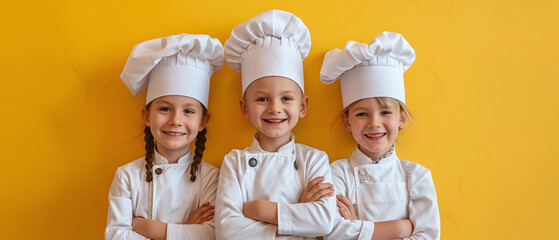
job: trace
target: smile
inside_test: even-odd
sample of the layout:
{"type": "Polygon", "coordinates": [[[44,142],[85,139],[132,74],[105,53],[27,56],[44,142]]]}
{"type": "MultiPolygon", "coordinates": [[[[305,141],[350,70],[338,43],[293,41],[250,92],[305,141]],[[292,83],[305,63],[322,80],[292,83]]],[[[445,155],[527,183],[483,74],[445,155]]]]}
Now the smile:
{"type": "Polygon", "coordinates": [[[280,123],[285,121],[288,119],[262,119],[266,122],[271,123],[280,123]]]}
{"type": "Polygon", "coordinates": [[[385,135],[387,134],[385,133],[379,133],[375,134],[363,134],[368,138],[379,138],[384,136],[385,135]]]}
{"type": "Polygon", "coordinates": [[[186,135],[185,133],[177,132],[167,131],[163,131],[163,133],[164,133],[171,136],[182,136],[186,135]]]}

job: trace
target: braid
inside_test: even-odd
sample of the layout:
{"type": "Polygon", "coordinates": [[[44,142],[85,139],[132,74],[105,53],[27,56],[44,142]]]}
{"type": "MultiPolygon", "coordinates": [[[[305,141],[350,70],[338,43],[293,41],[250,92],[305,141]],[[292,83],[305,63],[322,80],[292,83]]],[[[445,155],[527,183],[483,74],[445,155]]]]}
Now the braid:
{"type": "Polygon", "coordinates": [[[205,128],[197,134],[197,136],[195,144],[195,154],[193,158],[193,161],[191,165],[191,172],[190,170],[191,175],[190,179],[193,183],[196,179],[196,173],[198,169],[198,165],[199,165],[202,159],[204,150],[205,150],[206,136],[207,131],[205,128]]]}
{"type": "Polygon", "coordinates": [[[146,126],[144,131],[145,135],[144,139],[145,143],[146,157],[145,155],[146,166],[145,164],[146,172],[146,181],[150,183],[153,179],[153,175],[152,170],[153,166],[154,148],[154,138],[152,134],[151,135],[150,127],[146,126]]]}

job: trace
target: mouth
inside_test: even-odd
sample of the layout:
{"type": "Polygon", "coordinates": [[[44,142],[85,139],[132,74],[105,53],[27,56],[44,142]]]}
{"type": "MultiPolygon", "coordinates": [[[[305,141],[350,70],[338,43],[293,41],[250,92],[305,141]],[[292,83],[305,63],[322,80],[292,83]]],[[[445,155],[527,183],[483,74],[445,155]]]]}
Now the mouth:
{"type": "Polygon", "coordinates": [[[187,134],[182,132],[168,131],[161,131],[165,134],[171,136],[184,136],[187,134]]]}
{"type": "Polygon", "coordinates": [[[385,136],[387,134],[385,133],[374,133],[370,134],[365,134],[363,135],[369,139],[374,140],[375,140],[379,139],[385,136]]]}
{"type": "Polygon", "coordinates": [[[263,121],[264,121],[271,124],[277,124],[287,121],[287,119],[278,119],[274,118],[272,119],[263,119],[263,121]]]}

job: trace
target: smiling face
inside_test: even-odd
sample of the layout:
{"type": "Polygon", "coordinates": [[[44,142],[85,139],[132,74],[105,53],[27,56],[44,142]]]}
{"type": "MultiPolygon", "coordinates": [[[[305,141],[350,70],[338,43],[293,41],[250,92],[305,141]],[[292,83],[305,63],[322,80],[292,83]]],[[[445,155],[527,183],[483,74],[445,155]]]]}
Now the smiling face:
{"type": "Polygon", "coordinates": [[[308,97],[304,96],[298,85],[292,80],[282,77],[271,76],[261,78],[251,83],[246,90],[243,98],[240,103],[242,112],[245,118],[250,119],[253,125],[257,130],[257,137],[261,145],[265,145],[269,142],[272,142],[283,145],[289,142],[291,131],[297,123],[299,118],[303,118],[306,114],[308,102],[308,97]]]}
{"type": "Polygon", "coordinates": [[[190,145],[200,131],[204,129],[209,119],[205,109],[200,102],[190,97],[174,95],[160,97],[152,101],[147,112],[144,111],[144,124],[148,126],[157,143],[157,151],[163,156],[169,160],[175,159],[188,153],[190,145]]]}
{"type": "Polygon", "coordinates": [[[348,107],[347,114],[342,114],[342,120],[346,128],[353,136],[359,145],[360,150],[373,160],[375,160],[387,154],[392,146],[394,141],[398,135],[398,131],[405,125],[406,119],[403,115],[398,104],[397,100],[386,101],[386,105],[382,106],[376,98],[367,98],[355,102],[348,107]]]}

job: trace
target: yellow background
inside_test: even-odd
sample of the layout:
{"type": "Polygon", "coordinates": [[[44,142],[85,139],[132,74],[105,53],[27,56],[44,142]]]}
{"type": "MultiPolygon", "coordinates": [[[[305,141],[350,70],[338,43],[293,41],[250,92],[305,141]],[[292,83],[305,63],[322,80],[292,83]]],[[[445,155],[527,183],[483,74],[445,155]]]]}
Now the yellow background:
{"type": "MultiPolygon", "coordinates": [[[[356,145],[335,120],[341,106],[339,83],[327,86],[318,81],[324,52],[333,48],[342,48],[348,39],[366,43],[385,30],[401,32],[416,51],[417,59],[405,75],[408,106],[417,118],[416,125],[408,125],[399,137],[398,153],[400,157],[420,163],[432,171],[438,196],[442,226],[442,239],[536,239],[555,238],[559,212],[559,170],[557,141],[559,106],[557,69],[559,49],[559,7],[558,1],[406,0],[313,1],[195,0],[105,0],[89,1],[61,0],[57,1],[9,1],[0,9],[2,59],[0,77],[2,171],[0,181],[0,236],[4,239],[102,239],[108,206],[107,194],[116,168],[143,155],[143,127],[140,115],[146,94],[133,97],[118,77],[133,46],[142,41],[183,32],[208,34],[225,42],[233,27],[263,11],[276,8],[293,12],[305,22],[312,34],[312,48],[305,62],[306,93],[310,98],[310,111],[294,130],[298,141],[326,151],[332,160],[347,157],[356,145]]],[[[242,148],[250,144],[254,130],[239,112],[240,76],[227,66],[212,78],[210,104],[211,118],[205,160],[220,167],[222,157],[232,148],[242,148]]]]}

